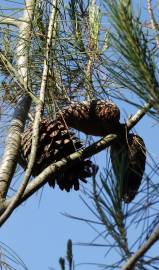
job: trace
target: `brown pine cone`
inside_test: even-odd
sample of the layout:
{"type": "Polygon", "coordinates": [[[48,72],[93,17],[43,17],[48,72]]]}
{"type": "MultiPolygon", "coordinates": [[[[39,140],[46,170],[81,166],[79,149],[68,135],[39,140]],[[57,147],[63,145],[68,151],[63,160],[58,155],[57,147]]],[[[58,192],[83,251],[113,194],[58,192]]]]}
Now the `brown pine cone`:
{"type": "Polygon", "coordinates": [[[120,119],[120,111],[116,104],[112,103],[111,101],[99,100],[93,100],[90,105],[90,117],[93,118],[94,116],[94,123],[96,123],[96,129],[93,135],[101,136],[105,136],[112,133],[119,133],[123,126],[119,121],[120,119]]]}
{"type": "Polygon", "coordinates": [[[136,195],[142,180],[143,174],[145,169],[146,157],[146,148],[143,140],[140,136],[132,134],[128,134],[127,142],[125,141],[126,142],[119,141],[114,143],[111,147],[111,152],[110,152],[113,170],[117,180],[117,183],[119,187],[119,196],[123,199],[125,203],[128,203],[132,201],[136,195]]]}
{"type": "MultiPolygon", "coordinates": [[[[94,174],[96,174],[98,170],[98,166],[94,165],[90,160],[83,160],[85,161],[80,161],[71,168],[72,169],[64,172],[58,173],[57,173],[56,177],[56,181],[62,191],[64,188],[66,191],[70,191],[70,190],[73,186],[75,190],[79,190],[79,186],[80,184],[79,180],[80,180],[85,183],[87,183],[86,179],[84,178],[89,177],[90,177],[94,174]],[[68,181],[65,180],[68,179],[68,181]]],[[[49,182],[50,186],[54,186],[53,181],[49,182]]]]}
{"type": "Polygon", "coordinates": [[[57,119],[59,119],[65,121],[68,126],[68,127],[72,127],[78,130],[83,132],[87,135],[101,136],[105,136],[112,133],[119,133],[122,128],[123,125],[119,123],[120,116],[120,112],[119,108],[115,104],[110,101],[100,100],[93,100],[89,102],[85,101],[80,103],[73,103],[64,109],[63,109],[62,113],[57,115],[57,119]]]}
{"type": "MultiPolygon", "coordinates": [[[[36,159],[32,174],[33,176],[37,176],[39,174],[48,166],[52,163],[57,161],[69,155],[82,147],[81,141],[70,131],[66,127],[61,121],[42,119],[39,130],[39,144],[37,150],[36,159]]],[[[59,185],[60,189],[69,191],[73,186],[75,190],[79,190],[79,180],[86,182],[85,178],[93,175],[95,167],[92,162],[88,160],[85,161],[81,161],[73,166],[69,171],[69,169],[63,172],[58,173],[54,176],[49,176],[48,181],[50,186],[54,187],[56,182],[59,185]]],[[[32,133],[32,125],[29,125],[26,131],[22,134],[21,151],[21,155],[26,164],[28,163],[30,153],[31,149],[32,133]]]]}
{"type": "Polygon", "coordinates": [[[79,103],[75,102],[72,102],[71,104],[63,109],[62,112],[57,114],[57,119],[60,119],[61,121],[65,121],[68,127],[72,127],[87,134],[92,134],[90,133],[89,132],[89,125],[91,120],[90,117],[90,106],[89,102],[83,102],[79,103]]]}

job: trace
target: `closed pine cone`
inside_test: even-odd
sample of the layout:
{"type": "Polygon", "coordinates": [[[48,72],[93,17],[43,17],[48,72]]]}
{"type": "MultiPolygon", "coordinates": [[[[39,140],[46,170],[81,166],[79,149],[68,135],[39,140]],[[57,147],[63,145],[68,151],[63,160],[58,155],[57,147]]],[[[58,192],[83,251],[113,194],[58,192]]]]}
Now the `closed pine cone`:
{"type": "MultiPolygon", "coordinates": [[[[75,137],[74,133],[70,132],[66,127],[61,121],[42,119],[39,130],[39,142],[37,150],[36,159],[32,174],[33,176],[37,176],[39,174],[48,166],[52,163],[57,161],[69,155],[82,147],[82,143],[79,139],[75,137]]],[[[75,191],[79,189],[79,180],[86,182],[85,178],[92,176],[92,175],[96,169],[95,165],[89,160],[80,161],[76,164],[69,171],[69,169],[63,172],[60,172],[53,176],[50,175],[48,179],[47,179],[50,186],[54,187],[56,182],[59,185],[60,189],[68,191],[74,187],[75,191]]],[[[29,126],[22,136],[21,149],[21,154],[23,159],[27,165],[31,149],[32,133],[32,125],[29,126]]]]}
{"type": "Polygon", "coordinates": [[[132,134],[128,134],[127,142],[125,141],[126,142],[119,141],[114,143],[111,147],[111,153],[110,151],[111,157],[112,165],[117,181],[119,188],[119,193],[121,198],[127,203],[131,202],[134,198],[137,193],[138,190],[142,179],[145,168],[146,158],[146,148],[143,140],[140,136],[132,134]]]}
{"type": "Polygon", "coordinates": [[[63,119],[69,127],[72,127],[78,130],[83,132],[87,135],[101,136],[105,136],[112,133],[119,133],[123,126],[119,121],[120,117],[120,111],[116,104],[112,103],[111,101],[99,100],[93,100],[91,101],[86,101],[79,103],[74,102],[62,110],[62,112],[57,115],[58,120],[59,119],[63,119]]]}

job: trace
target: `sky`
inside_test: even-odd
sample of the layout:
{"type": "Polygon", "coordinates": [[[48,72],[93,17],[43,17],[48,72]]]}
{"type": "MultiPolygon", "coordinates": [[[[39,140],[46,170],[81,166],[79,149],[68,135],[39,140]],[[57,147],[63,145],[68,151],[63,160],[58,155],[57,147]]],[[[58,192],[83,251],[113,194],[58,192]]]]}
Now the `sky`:
{"type": "MultiPolygon", "coordinates": [[[[68,193],[60,191],[58,188],[52,189],[47,185],[43,189],[41,197],[41,190],[22,205],[16,209],[12,215],[0,230],[0,241],[13,249],[24,262],[29,270],[35,270],[54,269],[59,270],[58,259],[66,254],[66,244],[68,239],[72,239],[73,243],[92,243],[97,236],[97,233],[88,223],[75,220],[64,216],[64,213],[79,217],[96,220],[96,219],[84,203],[81,198],[86,199],[90,207],[92,203],[85,195],[82,190],[78,192],[72,191],[68,193]]],[[[106,263],[109,257],[105,257],[106,251],[105,247],[93,247],[74,245],[73,247],[75,264],[77,269],[85,269],[89,270],[93,269],[97,269],[97,266],[85,265],[82,263],[106,263]]],[[[159,157],[158,139],[159,127],[155,121],[146,116],[136,125],[135,129],[144,140],[148,150],[157,161],[159,157]]],[[[130,105],[126,105],[122,102],[118,103],[122,114],[121,118],[125,119],[127,115],[135,114],[136,109],[130,105]]],[[[105,165],[105,150],[96,157],[103,168],[105,165]]],[[[103,227],[99,225],[95,227],[99,232],[103,231],[103,227]]],[[[104,239],[100,238],[95,243],[105,243],[104,239]]],[[[17,270],[23,269],[20,264],[15,266],[17,270]]]]}

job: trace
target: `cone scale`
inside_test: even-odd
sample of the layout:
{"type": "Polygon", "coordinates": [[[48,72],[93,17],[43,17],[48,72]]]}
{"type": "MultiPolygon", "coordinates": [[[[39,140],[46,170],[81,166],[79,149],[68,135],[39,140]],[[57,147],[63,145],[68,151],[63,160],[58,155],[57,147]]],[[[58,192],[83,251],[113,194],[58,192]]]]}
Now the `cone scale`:
{"type": "MultiPolygon", "coordinates": [[[[61,121],[53,120],[43,119],[40,124],[39,133],[39,143],[37,149],[36,160],[33,169],[32,175],[36,176],[42,172],[45,168],[51,164],[64,158],[80,149],[82,146],[82,142],[76,137],[75,137],[74,133],[67,129],[67,128],[61,121]]],[[[92,176],[95,166],[90,160],[83,160],[85,161],[80,161],[71,168],[63,172],[57,172],[55,176],[49,176],[48,181],[49,185],[53,187],[57,184],[60,188],[62,190],[70,191],[73,187],[75,190],[79,190],[80,180],[85,183],[87,182],[85,178],[92,176]]],[[[29,125],[25,132],[24,132],[22,136],[21,149],[21,156],[25,163],[28,164],[29,156],[31,151],[32,135],[32,125],[29,125]]]]}

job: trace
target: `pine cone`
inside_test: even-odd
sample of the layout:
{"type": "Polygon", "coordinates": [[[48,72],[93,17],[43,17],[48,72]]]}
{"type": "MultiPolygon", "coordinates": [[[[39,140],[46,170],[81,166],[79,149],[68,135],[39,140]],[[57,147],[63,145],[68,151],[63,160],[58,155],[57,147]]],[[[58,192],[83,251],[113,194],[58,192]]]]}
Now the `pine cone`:
{"type": "Polygon", "coordinates": [[[59,113],[56,118],[65,121],[68,126],[68,127],[72,127],[78,130],[83,132],[88,135],[101,136],[105,136],[112,133],[119,133],[123,125],[119,123],[120,115],[120,111],[118,107],[113,103],[109,101],[99,100],[93,100],[89,102],[85,101],[80,103],[73,103],[69,106],[64,109],[61,114],[59,113]]]}
{"type": "MultiPolygon", "coordinates": [[[[74,133],[70,132],[62,122],[58,121],[43,119],[40,125],[39,132],[39,144],[37,150],[36,159],[32,174],[33,176],[37,176],[39,174],[48,166],[52,163],[57,161],[69,155],[82,147],[82,143],[79,139],[75,137],[74,133]]],[[[84,160],[86,161],[81,161],[73,166],[72,168],[60,173],[57,172],[56,176],[51,176],[47,179],[50,186],[54,187],[56,182],[62,190],[64,189],[68,191],[73,187],[77,191],[79,188],[79,180],[80,180],[86,183],[85,177],[91,177],[94,172],[95,165],[89,160],[84,160]]],[[[32,125],[29,126],[22,136],[22,141],[21,143],[22,147],[21,151],[21,155],[26,164],[28,163],[30,153],[31,149],[32,133],[32,125]]]]}
{"type": "MultiPolygon", "coordinates": [[[[64,188],[66,191],[70,191],[70,190],[73,186],[75,190],[79,190],[79,180],[80,180],[85,183],[87,183],[86,179],[84,178],[89,177],[91,177],[94,173],[96,174],[98,170],[98,167],[95,165],[89,160],[84,160],[86,161],[81,161],[77,164],[73,166],[69,172],[69,170],[63,173],[64,172],[57,173],[56,177],[56,181],[62,191],[64,188]],[[67,178],[70,181],[66,181],[67,178]]],[[[51,182],[48,183],[52,186],[54,186],[55,185],[51,182]]]]}
{"type": "Polygon", "coordinates": [[[127,203],[131,202],[134,198],[139,188],[145,168],[146,158],[146,148],[143,140],[140,136],[132,134],[128,134],[127,142],[123,142],[119,141],[114,143],[111,147],[111,152],[110,152],[113,170],[117,180],[119,187],[119,196],[127,203]]]}

